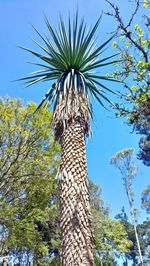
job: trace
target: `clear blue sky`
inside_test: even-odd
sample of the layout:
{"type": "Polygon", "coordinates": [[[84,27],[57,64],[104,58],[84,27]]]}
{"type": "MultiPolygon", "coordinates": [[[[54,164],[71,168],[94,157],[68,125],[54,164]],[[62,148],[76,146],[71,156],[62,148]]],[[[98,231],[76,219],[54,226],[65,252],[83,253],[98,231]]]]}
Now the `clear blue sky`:
{"type": "MultiPolygon", "coordinates": [[[[78,1],[72,0],[28,0],[24,1],[16,0],[0,0],[0,47],[1,55],[0,62],[1,66],[0,75],[0,86],[1,96],[9,95],[11,97],[23,98],[25,102],[32,101],[39,102],[44,95],[49,86],[45,84],[31,87],[25,88],[19,83],[10,82],[37,69],[25,62],[30,61],[34,61],[34,58],[29,54],[17,48],[17,44],[23,46],[33,49],[37,49],[31,39],[32,38],[38,39],[35,33],[34,33],[30,24],[32,24],[42,32],[46,32],[46,28],[43,19],[43,12],[46,13],[52,25],[57,26],[58,19],[60,13],[67,18],[69,10],[72,15],[78,6],[80,16],[85,18],[86,22],[90,27],[96,20],[103,11],[107,11],[110,9],[104,0],[82,0],[78,1]]],[[[109,164],[109,160],[112,155],[121,150],[128,147],[133,147],[136,155],[138,148],[139,136],[130,132],[133,130],[125,124],[125,121],[115,118],[113,113],[105,110],[97,104],[95,104],[95,114],[96,120],[93,129],[93,140],[88,140],[87,147],[87,151],[89,175],[90,179],[102,187],[102,197],[107,203],[111,205],[111,215],[114,216],[120,211],[123,205],[128,209],[128,205],[120,174],[117,169],[109,164]]],[[[149,168],[143,165],[138,160],[139,166],[139,173],[135,180],[134,185],[136,200],[136,207],[140,206],[141,193],[148,184],[149,172],[149,168]]],[[[104,15],[98,33],[98,39],[101,43],[109,36],[108,33],[113,30],[115,26],[114,21],[104,15]]],[[[127,1],[117,0],[115,2],[119,4],[121,9],[122,15],[126,20],[132,10],[132,5],[130,2],[130,9],[127,1]]],[[[140,219],[145,219],[145,212],[141,211],[140,219]]],[[[110,84],[111,88],[116,89],[116,84],[110,84]]],[[[122,85],[117,85],[117,89],[123,90],[122,85]]],[[[141,18],[136,17],[139,24],[141,18]]],[[[113,53],[110,46],[109,53],[113,53]]],[[[104,69],[103,74],[109,70],[104,69]]]]}

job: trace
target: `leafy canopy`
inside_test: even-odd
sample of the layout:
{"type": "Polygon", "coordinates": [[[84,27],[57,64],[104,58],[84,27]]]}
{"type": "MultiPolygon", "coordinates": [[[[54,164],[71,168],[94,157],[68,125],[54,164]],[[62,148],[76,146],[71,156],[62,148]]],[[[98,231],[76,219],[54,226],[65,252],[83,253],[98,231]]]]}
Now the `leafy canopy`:
{"type": "MultiPolygon", "coordinates": [[[[105,90],[113,93],[113,91],[105,86],[101,81],[116,81],[116,79],[96,73],[93,70],[106,66],[107,66],[119,61],[113,59],[117,54],[102,58],[101,56],[104,51],[107,44],[111,41],[114,36],[112,36],[102,44],[98,46],[95,39],[93,39],[96,31],[100,22],[100,17],[96,22],[94,26],[88,31],[83,18],[79,24],[78,17],[78,13],[77,11],[72,23],[69,15],[68,25],[66,26],[61,16],[60,19],[58,30],[54,29],[50,24],[47,17],[45,16],[45,21],[48,31],[49,36],[41,34],[35,27],[33,27],[36,32],[44,43],[44,47],[35,40],[36,45],[40,47],[44,52],[44,55],[23,47],[19,47],[31,53],[35,56],[43,61],[45,63],[31,63],[37,66],[41,67],[41,69],[32,73],[25,77],[20,79],[25,81],[26,86],[30,86],[36,83],[44,81],[49,81],[53,80],[54,82],[46,94],[39,107],[39,108],[48,101],[54,102],[54,112],[63,99],[65,102],[65,107],[69,105],[69,98],[73,99],[77,95],[81,97],[76,97],[76,102],[75,107],[70,103],[71,107],[77,115],[77,109],[80,113],[84,113],[82,106],[85,98],[87,102],[89,116],[92,115],[91,95],[99,101],[102,106],[103,104],[101,100],[102,98],[111,103],[105,95],[105,90]]],[[[63,119],[69,111],[64,108],[63,119]]]]}
{"type": "Polygon", "coordinates": [[[22,101],[13,99],[0,99],[0,174],[0,256],[13,255],[14,259],[18,258],[23,254],[29,254],[29,256],[40,257],[46,256],[50,252],[54,250],[54,244],[50,243],[57,238],[57,231],[53,232],[57,222],[56,205],[54,199],[56,192],[57,181],[55,177],[58,170],[59,159],[60,155],[60,147],[54,140],[51,127],[52,115],[48,110],[41,110],[40,114],[32,116],[38,106],[33,103],[23,106],[22,101]],[[45,231],[39,230],[42,226],[50,233],[45,236],[45,231]],[[44,239],[49,237],[49,246],[44,239]]]}

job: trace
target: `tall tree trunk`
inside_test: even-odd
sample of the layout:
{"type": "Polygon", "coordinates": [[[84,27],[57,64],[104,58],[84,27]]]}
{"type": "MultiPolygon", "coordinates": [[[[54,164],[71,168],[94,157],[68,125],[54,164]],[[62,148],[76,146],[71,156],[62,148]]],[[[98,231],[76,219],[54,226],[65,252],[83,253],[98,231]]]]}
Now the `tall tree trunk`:
{"type": "Polygon", "coordinates": [[[133,198],[131,196],[131,191],[129,190],[127,184],[126,186],[126,191],[129,203],[131,215],[132,216],[133,226],[136,239],[138,249],[140,264],[140,266],[144,266],[143,262],[143,258],[141,250],[140,241],[139,243],[139,238],[137,230],[137,225],[135,213],[133,203],[133,198]]]}
{"type": "Polygon", "coordinates": [[[2,265],[4,266],[7,266],[7,262],[4,258],[3,261],[2,265]]]}
{"type": "Polygon", "coordinates": [[[85,148],[84,131],[80,123],[76,122],[71,124],[69,128],[65,130],[62,139],[62,153],[60,169],[59,178],[59,187],[60,209],[60,213],[61,221],[60,225],[62,241],[61,256],[62,266],[94,266],[93,250],[94,244],[94,239],[91,227],[91,217],[89,197],[87,172],[86,157],[85,148]]]}
{"type": "Polygon", "coordinates": [[[136,223],[134,219],[133,223],[135,235],[137,243],[139,255],[140,262],[140,266],[144,266],[143,261],[143,259],[141,249],[138,235],[137,230],[136,223]]]}

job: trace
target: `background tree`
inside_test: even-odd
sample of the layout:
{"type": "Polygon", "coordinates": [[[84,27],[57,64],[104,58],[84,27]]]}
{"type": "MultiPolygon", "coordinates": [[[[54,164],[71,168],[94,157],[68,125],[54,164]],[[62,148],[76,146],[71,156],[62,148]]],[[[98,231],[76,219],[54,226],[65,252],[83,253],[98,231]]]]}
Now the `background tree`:
{"type": "Polygon", "coordinates": [[[147,214],[150,214],[150,186],[146,186],[148,187],[143,191],[142,196],[142,208],[144,208],[146,210],[147,214]]]}
{"type": "Polygon", "coordinates": [[[54,245],[53,241],[57,238],[57,232],[53,230],[57,221],[55,212],[56,206],[53,199],[56,192],[56,180],[55,178],[58,166],[60,149],[58,145],[54,140],[51,127],[52,115],[48,110],[43,110],[37,115],[32,115],[37,108],[36,104],[30,103],[25,108],[20,100],[11,99],[1,100],[0,111],[0,171],[0,206],[0,223],[1,233],[0,242],[1,256],[12,255],[19,260],[21,266],[26,258],[26,266],[33,255],[34,260],[34,265],[40,265],[40,259],[52,252],[53,253],[54,245]],[[43,240],[45,236],[44,230],[39,230],[40,226],[47,229],[49,243],[43,240]]]}
{"type": "Polygon", "coordinates": [[[147,219],[147,220],[142,223],[143,224],[138,224],[137,229],[139,233],[140,239],[141,237],[142,249],[143,259],[144,265],[148,266],[150,263],[150,220],[147,219]]]}
{"type": "Polygon", "coordinates": [[[149,13],[150,4],[149,0],[139,1],[141,0],[128,1],[129,10],[133,10],[128,20],[123,19],[120,9],[117,5],[108,0],[105,0],[111,8],[110,12],[105,13],[115,19],[116,23],[116,39],[113,44],[114,49],[120,52],[119,57],[120,59],[124,59],[121,64],[117,64],[117,67],[113,74],[115,78],[118,77],[123,80],[125,89],[123,93],[119,92],[122,103],[116,104],[117,112],[117,116],[125,116],[128,122],[138,134],[142,135],[139,144],[139,151],[138,158],[143,161],[144,164],[148,166],[150,165],[150,100],[150,75],[149,77],[150,70],[149,53],[150,49],[149,32],[150,24],[149,13]],[[136,16],[141,16],[140,24],[136,24],[136,16]]]}
{"type": "Polygon", "coordinates": [[[139,255],[139,257],[141,265],[143,265],[143,261],[140,243],[139,240],[139,238],[137,230],[137,212],[135,208],[134,207],[134,196],[132,184],[137,172],[137,165],[134,163],[133,158],[133,149],[129,148],[128,149],[124,149],[123,151],[117,153],[111,158],[110,163],[116,166],[119,170],[121,172],[124,184],[125,191],[128,199],[130,210],[132,220],[134,229],[135,236],[136,238],[139,255]]]}
{"type": "MultiPolygon", "coordinates": [[[[128,239],[131,241],[132,245],[130,246],[128,251],[124,253],[125,257],[125,261],[124,266],[126,266],[128,265],[128,261],[132,260],[133,264],[134,265],[138,265],[138,261],[137,258],[139,254],[138,255],[138,250],[137,243],[134,230],[133,224],[131,224],[125,211],[125,209],[123,206],[121,213],[117,214],[115,218],[123,225],[128,236],[128,239]]],[[[137,228],[138,234],[140,240],[141,252],[143,257],[143,261],[144,265],[149,265],[150,261],[150,249],[149,251],[150,243],[150,238],[149,221],[147,220],[141,224],[137,224],[137,228]]]]}
{"type": "Polygon", "coordinates": [[[120,256],[121,258],[123,253],[125,252],[129,252],[132,242],[128,239],[127,234],[125,230],[123,225],[120,222],[116,221],[109,217],[109,209],[105,202],[102,200],[101,195],[101,189],[96,185],[92,183],[90,183],[90,196],[91,202],[92,212],[94,219],[94,230],[96,238],[96,246],[95,265],[104,266],[111,265],[117,265],[116,256],[120,256]]]}
{"type": "Polygon", "coordinates": [[[110,42],[113,36],[99,46],[94,38],[93,39],[99,24],[100,17],[91,29],[87,31],[85,22],[82,19],[79,25],[78,18],[78,13],[77,11],[74,20],[68,19],[67,27],[60,16],[59,30],[53,29],[46,16],[45,20],[48,30],[49,36],[42,35],[38,30],[34,29],[44,43],[45,47],[35,41],[35,43],[46,53],[43,55],[26,48],[22,48],[42,60],[42,64],[34,64],[42,67],[42,69],[32,73],[28,76],[22,79],[29,86],[42,81],[48,81],[53,80],[54,82],[42,101],[38,109],[49,101],[54,102],[53,125],[55,131],[55,135],[61,142],[62,151],[61,162],[59,172],[59,193],[60,213],[61,221],[60,225],[62,240],[62,247],[61,251],[62,265],[68,266],[75,265],[94,265],[93,249],[94,247],[94,237],[92,231],[91,215],[89,198],[86,159],[85,144],[85,137],[90,134],[90,120],[93,114],[92,110],[91,96],[98,100],[101,105],[103,99],[110,103],[109,99],[105,95],[105,91],[114,92],[101,83],[103,81],[116,81],[115,79],[92,71],[108,65],[113,64],[112,58],[117,55],[102,57],[105,46],[110,42]]]}
{"type": "MultiPolygon", "coordinates": [[[[142,135],[141,139],[140,137],[139,147],[140,149],[138,155],[138,159],[142,160],[143,162],[146,166],[150,166],[150,101],[149,103],[148,101],[143,104],[139,104],[138,108],[139,116],[138,120],[133,120],[131,121],[134,121],[134,128],[138,134],[142,135]],[[136,124],[135,122],[136,121],[136,124]]],[[[133,122],[131,123],[133,124],[133,122]]]]}

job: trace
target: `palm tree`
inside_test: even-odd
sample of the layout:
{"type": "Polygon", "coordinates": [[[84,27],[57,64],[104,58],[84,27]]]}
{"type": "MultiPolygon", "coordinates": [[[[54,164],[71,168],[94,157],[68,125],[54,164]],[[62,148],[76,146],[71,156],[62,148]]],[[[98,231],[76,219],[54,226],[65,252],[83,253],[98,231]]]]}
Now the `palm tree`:
{"type": "Polygon", "coordinates": [[[60,225],[62,242],[60,255],[62,266],[73,266],[78,265],[82,266],[86,265],[90,266],[94,265],[94,258],[93,254],[94,244],[94,238],[92,228],[92,222],[90,208],[85,147],[85,136],[90,135],[90,121],[93,116],[91,97],[94,97],[103,106],[102,98],[110,103],[109,99],[105,96],[105,91],[114,92],[101,83],[101,80],[115,81],[113,78],[101,75],[92,71],[116,62],[110,60],[117,54],[103,58],[101,57],[106,45],[112,40],[113,36],[99,46],[93,38],[100,22],[100,17],[90,30],[86,30],[86,25],[83,19],[78,23],[78,13],[77,11],[72,23],[69,16],[67,28],[63,20],[60,16],[59,29],[57,30],[52,28],[46,16],[44,17],[48,29],[49,37],[40,33],[35,27],[34,29],[44,43],[44,47],[35,41],[38,46],[44,51],[44,55],[23,47],[20,47],[43,61],[42,63],[32,63],[42,68],[42,69],[32,73],[26,77],[21,79],[25,81],[26,85],[29,86],[39,82],[55,80],[37,109],[47,105],[49,100],[53,105],[53,126],[56,138],[60,141],[62,149],[61,161],[58,178],[59,186],[60,220],[60,225]]]}

